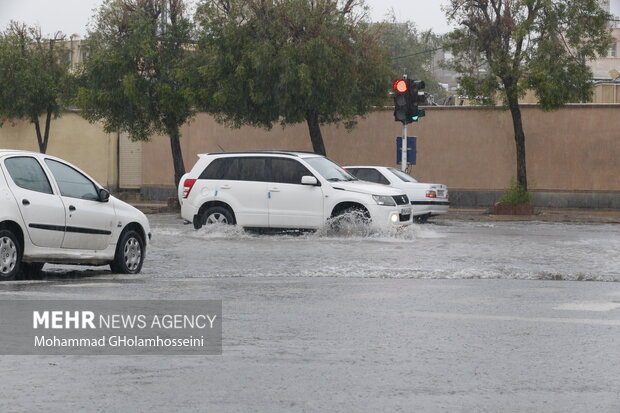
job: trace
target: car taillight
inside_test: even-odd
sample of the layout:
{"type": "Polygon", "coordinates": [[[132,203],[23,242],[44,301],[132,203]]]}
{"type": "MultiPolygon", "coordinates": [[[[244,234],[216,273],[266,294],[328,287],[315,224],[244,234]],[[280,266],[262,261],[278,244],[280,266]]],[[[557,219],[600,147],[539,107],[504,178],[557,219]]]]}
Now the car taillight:
{"type": "Polygon", "coordinates": [[[426,193],[426,197],[431,198],[436,198],[437,196],[436,191],[430,190],[432,191],[427,191],[426,193]]]}
{"type": "Polygon", "coordinates": [[[194,184],[195,184],[196,180],[197,179],[187,179],[184,181],[183,188],[183,199],[186,199],[189,195],[194,184]]]}

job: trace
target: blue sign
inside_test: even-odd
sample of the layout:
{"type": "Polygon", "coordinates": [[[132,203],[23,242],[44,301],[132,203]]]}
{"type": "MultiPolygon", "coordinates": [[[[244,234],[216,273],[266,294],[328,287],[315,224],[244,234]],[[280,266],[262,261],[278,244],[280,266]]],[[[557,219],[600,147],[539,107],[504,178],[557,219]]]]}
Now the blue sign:
{"type": "MultiPolygon", "coordinates": [[[[414,165],[416,164],[416,143],[417,137],[407,137],[407,164],[414,165]]],[[[396,137],[396,154],[397,164],[401,165],[402,155],[402,137],[396,137]]]]}

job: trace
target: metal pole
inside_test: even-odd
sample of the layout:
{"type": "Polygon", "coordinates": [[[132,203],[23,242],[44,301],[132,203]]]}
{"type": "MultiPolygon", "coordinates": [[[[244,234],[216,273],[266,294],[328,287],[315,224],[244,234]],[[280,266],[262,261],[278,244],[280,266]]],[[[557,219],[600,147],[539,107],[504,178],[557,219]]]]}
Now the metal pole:
{"type": "Polygon", "coordinates": [[[401,146],[401,169],[404,173],[405,172],[407,167],[407,125],[405,122],[403,125],[403,132],[401,146]]]}

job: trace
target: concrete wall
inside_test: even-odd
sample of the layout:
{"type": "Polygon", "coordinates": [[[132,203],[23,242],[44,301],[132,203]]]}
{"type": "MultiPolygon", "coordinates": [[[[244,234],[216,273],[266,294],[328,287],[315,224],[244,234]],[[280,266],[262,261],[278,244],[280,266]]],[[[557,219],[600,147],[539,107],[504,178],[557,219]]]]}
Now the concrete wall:
{"type": "MultiPolygon", "coordinates": [[[[67,160],[85,171],[102,185],[115,190],[118,182],[118,160],[117,156],[118,140],[116,134],[105,134],[99,124],[90,124],[76,113],[67,112],[60,118],[52,120],[47,154],[67,160]]],[[[38,152],[39,150],[34,125],[25,121],[15,121],[13,125],[9,120],[0,130],[0,148],[26,150],[38,152]]],[[[45,118],[41,118],[41,126],[43,129],[45,118]]]]}
{"type": "MultiPolygon", "coordinates": [[[[531,189],[535,191],[535,203],[542,206],[620,208],[620,105],[572,105],[554,112],[543,112],[534,106],[524,105],[522,109],[526,140],[528,175],[531,189]]],[[[461,205],[492,205],[516,174],[514,141],[510,113],[497,109],[484,109],[473,107],[427,107],[427,117],[409,126],[409,136],[417,136],[417,164],[411,168],[411,174],[422,181],[444,183],[450,187],[453,203],[461,205]]],[[[252,128],[231,129],[217,123],[210,115],[200,114],[182,129],[182,144],[187,171],[192,168],[198,153],[220,151],[220,147],[227,151],[266,149],[312,150],[306,124],[284,128],[277,126],[270,131],[252,128]]],[[[53,121],[48,153],[66,159],[83,169],[103,185],[116,190],[118,183],[117,134],[105,134],[99,124],[90,124],[74,112],[53,121]]],[[[329,157],[343,165],[362,164],[395,165],[395,137],[402,133],[401,123],[394,122],[391,111],[377,111],[360,120],[358,125],[351,133],[341,126],[327,126],[322,128],[329,157]]],[[[142,146],[142,192],[147,198],[162,199],[175,194],[169,141],[167,137],[156,136],[142,146]]],[[[0,130],[0,148],[38,150],[33,125],[26,122],[6,123],[0,130]]]]}
{"type": "MultiPolygon", "coordinates": [[[[535,190],[538,205],[620,207],[620,105],[572,105],[554,112],[543,112],[535,106],[523,105],[522,110],[526,138],[527,164],[530,189],[535,190]]],[[[466,205],[490,205],[510,183],[516,172],[515,149],[510,113],[496,108],[484,109],[473,107],[428,107],[425,118],[409,126],[409,136],[417,136],[417,164],[411,168],[412,175],[422,181],[444,183],[453,191],[453,201],[466,205]]],[[[276,127],[270,131],[252,128],[230,129],[215,122],[211,115],[199,114],[194,121],[182,128],[182,146],[187,171],[195,164],[197,153],[220,151],[220,147],[227,151],[267,149],[312,150],[306,124],[284,128],[276,127]]],[[[352,133],[339,126],[327,126],[322,128],[329,158],[341,164],[395,165],[395,137],[401,135],[402,125],[394,121],[392,111],[377,111],[362,119],[352,133]]],[[[151,142],[143,144],[143,195],[160,198],[174,193],[170,145],[167,137],[154,137],[151,142]]]]}

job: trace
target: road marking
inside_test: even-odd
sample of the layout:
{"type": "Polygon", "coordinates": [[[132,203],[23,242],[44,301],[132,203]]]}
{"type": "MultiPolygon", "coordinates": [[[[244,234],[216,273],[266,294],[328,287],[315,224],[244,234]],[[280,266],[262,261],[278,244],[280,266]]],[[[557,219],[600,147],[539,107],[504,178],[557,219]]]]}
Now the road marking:
{"type": "Polygon", "coordinates": [[[441,319],[460,320],[470,320],[475,319],[480,320],[503,321],[519,321],[539,323],[552,323],[575,324],[601,325],[604,326],[616,326],[620,327],[620,320],[591,319],[571,318],[534,317],[506,316],[499,316],[479,314],[464,314],[444,313],[422,312],[410,312],[405,314],[417,317],[421,317],[441,319]]]}
{"type": "Polygon", "coordinates": [[[608,302],[584,302],[580,303],[568,303],[552,308],[555,310],[582,311],[605,312],[614,310],[620,308],[620,303],[608,302]]]}

